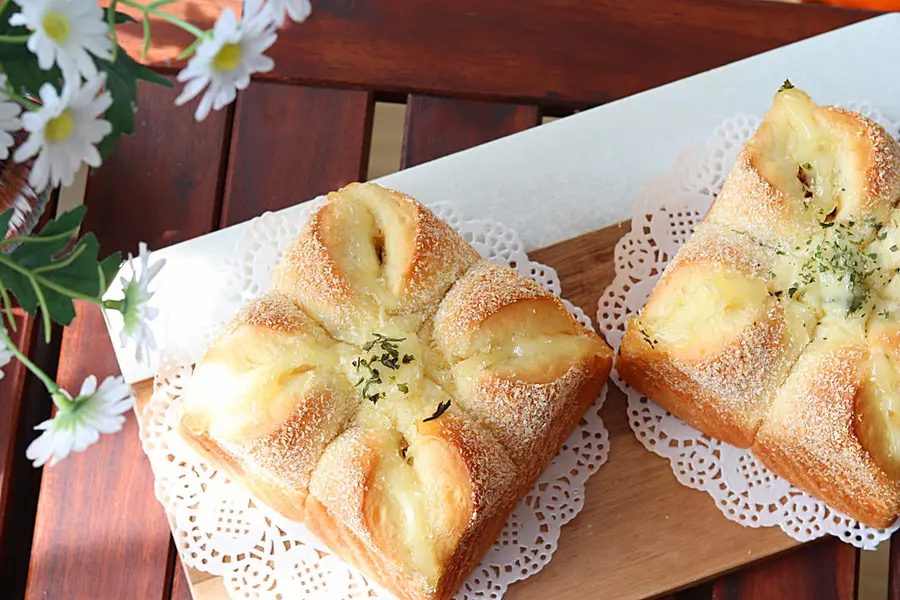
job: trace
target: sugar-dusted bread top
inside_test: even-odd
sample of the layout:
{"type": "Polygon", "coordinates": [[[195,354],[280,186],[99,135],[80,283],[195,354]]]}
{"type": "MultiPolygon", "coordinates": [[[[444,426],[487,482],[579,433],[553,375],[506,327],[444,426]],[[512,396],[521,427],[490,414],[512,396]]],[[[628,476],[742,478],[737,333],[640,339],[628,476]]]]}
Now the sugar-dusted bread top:
{"type": "Polygon", "coordinates": [[[274,273],[273,289],[293,298],[311,317],[319,321],[334,337],[360,345],[365,343],[389,314],[409,329],[414,329],[432,312],[453,282],[479,258],[473,248],[429,210],[407,195],[373,185],[354,184],[329,197],[329,202],[313,214],[294,244],[290,246],[274,273]]]}
{"type": "Polygon", "coordinates": [[[559,299],[514,270],[484,261],[458,234],[409,196],[371,184],[355,184],[335,193],[313,214],[274,272],[273,289],[243,310],[200,360],[184,396],[181,430],[184,437],[285,516],[303,521],[334,551],[404,598],[449,598],[477,563],[521,495],[529,489],[603,385],[611,367],[612,352],[600,338],[577,322],[559,299]]]}
{"type": "Polygon", "coordinates": [[[629,323],[616,367],[626,380],[662,406],[708,434],[741,447],[749,447],[770,468],[838,509],[870,525],[887,526],[900,514],[900,340],[900,213],[900,144],[878,124],[861,115],[838,108],[817,106],[805,93],[786,85],[776,96],[759,129],[743,149],[703,223],[672,260],[641,313],[629,323]]]}
{"type": "Polygon", "coordinates": [[[746,232],[763,242],[783,242],[785,238],[799,238],[803,241],[825,222],[865,224],[867,220],[883,221],[900,191],[900,151],[895,140],[878,124],[862,115],[839,108],[818,106],[802,91],[790,87],[779,92],[757,132],[741,151],[735,165],[708,215],[708,221],[746,232]]]}

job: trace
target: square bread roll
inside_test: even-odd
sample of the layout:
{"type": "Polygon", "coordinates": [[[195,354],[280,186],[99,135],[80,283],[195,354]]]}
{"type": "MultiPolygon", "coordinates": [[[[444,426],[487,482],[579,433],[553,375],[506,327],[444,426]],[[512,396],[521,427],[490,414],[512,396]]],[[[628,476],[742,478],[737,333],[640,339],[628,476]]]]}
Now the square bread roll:
{"type": "Polygon", "coordinates": [[[599,337],[576,322],[559,299],[516,271],[484,261],[457,233],[411,197],[371,184],[353,184],[334,194],[313,214],[274,272],[272,290],[242,310],[197,365],[183,395],[180,434],[212,462],[285,517],[302,522],[332,551],[405,600],[451,598],[493,543],[519,499],[528,492],[606,383],[613,353],[599,337]]]}
{"type": "Polygon", "coordinates": [[[703,222],[665,270],[644,309],[628,324],[617,361],[618,373],[636,389],[705,434],[751,451],[776,473],[845,514],[874,527],[888,527],[900,513],[900,211],[900,146],[882,127],[861,115],[838,108],[817,106],[805,93],[785,84],[755,135],[740,152],[732,171],[703,222]]]}

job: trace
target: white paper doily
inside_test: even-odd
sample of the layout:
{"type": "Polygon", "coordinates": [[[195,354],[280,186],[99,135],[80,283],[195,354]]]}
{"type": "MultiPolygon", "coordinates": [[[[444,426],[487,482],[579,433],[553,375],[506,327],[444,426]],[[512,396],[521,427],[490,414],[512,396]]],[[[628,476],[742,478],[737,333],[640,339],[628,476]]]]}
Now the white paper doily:
{"type": "MultiPolygon", "coordinates": [[[[168,330],[152,397],[140,416],[141,438],[155,475],[155,493],[171,516],[176,544],[185,565],[223,577],[228,592],[234,599],[357,598],[388,598],[392,597],[329,552],[300,524],[288,521],[251,498],[249,493],[203,460],[175,434],[181,390],[201,349],[179,346],[177,332],[168,330]]],[[[500,599],[511,583],[531,576],[548,563],[557,546],[561,526],[571,520],[583,507],[585,481],[608,459],[609,435],[599,415],[606,392],[606,387],[531,492],[517,506],[498,539],[456,596],[457,600],[500,599]]],[[[318,197],[296,218],[270,212],[250,222],[236,251],[223,262],[225,285],[217,289],[216,315],[228,315],[269,287],[273,267],[314,208],[325,200],[318,197]]],[[[443,204],[430,207],[438,216],[458,231],[487,259],[513,267],[558,295],[561,288],[554,269],[529,260],[517,233],[496,222],[463,220],[452,207],[443,204]]],[[[565,301],[567,308],[584,326],[591,327],[590,319],[578,308],[565,301]]],[[[222,322],[205,326],[207,344],[222,322]]]]}
{"type": "MultiPolygon", "coordinates": [[[[634,390],[615,373],[610,378],[627,396],[629,423],[640,442],[649,450],[669,460],[675,476],[683,485],[707,492],[727,518],[749,527],[778,526],[794,539],[804,542],[830,533],[862,549],[873,549],[900,527],[899,523],[884,531],[865,526],[841,514],[769,471],[746,450],[739,449],[711,438],[692,428],[634,390]]],[[[618,350],[629,317],[638,313],[646,302],[662,271],[704,216],[731,169],[738,153],[760,125],[759,116],[739,115],[724,121],[715,131],[705,147],[688,149],[678,159],[673,171],[647,185],[635,205],[631,231],[620,240],[615,251],[615,279],[600,299],[597,319],[601,331],[612,346],[618,350]]],[[[900,125],[866,103],[851,102],[842,106],[868,116],[881,123],[895,137],[900,137],[900,125]]]]}

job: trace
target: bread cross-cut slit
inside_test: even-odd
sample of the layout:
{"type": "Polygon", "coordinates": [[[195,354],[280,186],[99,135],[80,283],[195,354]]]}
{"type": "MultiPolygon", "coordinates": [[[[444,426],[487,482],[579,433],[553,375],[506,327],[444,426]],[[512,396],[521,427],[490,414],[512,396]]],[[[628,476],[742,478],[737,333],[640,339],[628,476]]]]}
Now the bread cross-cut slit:
{"type": "Polygon", "coordinates": [[[669,265],[640,316],[629,321],[616,366],[625,380],[666,409],[707,434],[751,451],[773,471],[828,503],[833,508],[872,526],[886,527],[900,515],[900,390],[896,384],[898,360],[883,331],[900,325],[900,312],[892,295],[900,288],[900,234],[897,230],[900,189],[900,146],[883,128],[863,116],[838,108],[816,106],[805,93],[789,87],[780,90],[756,134],[744,147],[707,216],[669,265]]]}
{"type": "Polygon", "coordinates": [[[332,550],[402,598],[429,600],[450,598],[490,547],[518,500],[529,490],[604,385],[611,365],[611,351],[599,337],[576,322],[558,299],[515,271],[486,262],[454,231],[410,197],[370,184],[356,184],[335,193],[313,214],[274,272],[273,291],[250,304],[208,350],[185,389],[180,432],[186,439],[277,511],[308,526],[332,550]]]}

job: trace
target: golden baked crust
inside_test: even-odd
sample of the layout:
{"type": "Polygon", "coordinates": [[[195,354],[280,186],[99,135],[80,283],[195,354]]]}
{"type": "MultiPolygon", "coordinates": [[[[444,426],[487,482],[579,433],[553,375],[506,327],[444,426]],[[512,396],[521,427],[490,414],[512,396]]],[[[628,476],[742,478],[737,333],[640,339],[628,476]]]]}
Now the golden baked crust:
{"type": "Polygon", "coordinates": [[[198,364],[183,397],[182,436],[262,500],[289,518],[304,522],[331,550],[404,599],[450,599],[490,546],[521,496],[528,491],[598,394],[609,373],[613,353],[599,337],[576,322],[559,299],[511,269],[486,262],[453,230],[408,196],[370,184],[355,184],[329,196],[329,202],[315,212],[274,273],[273,291],[244,308],[198,364]]]}
{"type": "Polygon", "coordinates": [[[900,145],[876,123],[843,109],[816,106],[805,93],[789,87],[780,91],[755,136],[747,143],[703,223],[666,269],[641,315],[628,322],[616,368],[632,386],[701,431],[740,447],[750,448],[773,471],[859,521],[881,528],[892,523],[900,513],[900,345],[900,252],[900,145]]]}

